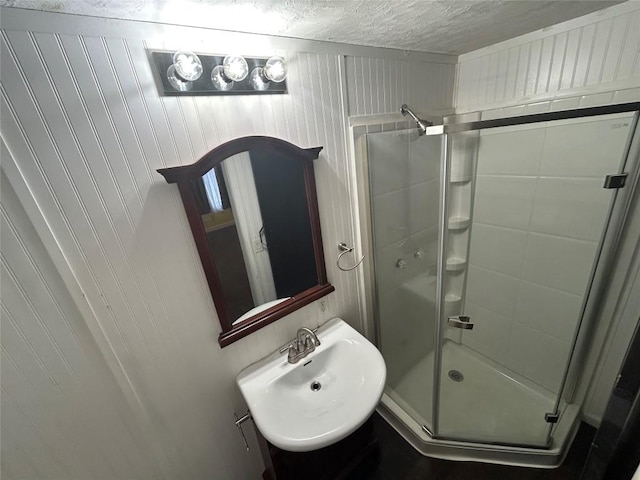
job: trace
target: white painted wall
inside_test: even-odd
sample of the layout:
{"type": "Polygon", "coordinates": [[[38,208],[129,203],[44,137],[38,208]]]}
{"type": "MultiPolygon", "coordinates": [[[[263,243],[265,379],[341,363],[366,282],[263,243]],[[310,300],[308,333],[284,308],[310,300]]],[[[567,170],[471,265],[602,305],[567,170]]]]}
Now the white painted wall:
{"type": "MultiPolygon", "coordinates": [[[[615,103],[640,101],[640,2],[631,1],[619,5],[460,56],[457,72],[456,96],[456,111],[461,113],[481,110],[483,119],[615,103]]],[[[624,300],[623,287],[628,288],[627,276],[635,277],[633,265],[627,274],[633,252],[632,248],[627,248],[618,260],[624,271],[618,274],[622,277],[615,280],[606,300],[609,309],[604,309],[594,335],[594,346],[583,369],[585,375],[577,390],[578,397],[589,389],[584,405],[584,416],[596,425],[602,414],[626,347],[624,340],[629,338],[636,322],[628,320],[632,315],[622,316],[611,303],[624,300]],[[594,382],[589,386],[595,368],[594,382]]],[[[637,237],[626,240],[632,244],[637,243],[637,237]]],[[[633,212],[640,212],[636,201],[633,212]]]]}
{"type": "MultiPolygon", "coordinates": [[[[85,372],[73,381],[90,392],[82,395],[65,388],[36,402],[19,404],[22,421],[15,422],[3,415],[2,436],[3,478],[79,478],[258,479],[263,466],[251,435],[252,452],[245,452],[231,415],[245,409],[233,379],[240,369],[285,343],[301,325],[313,326],[336,315],[359,327],[361,323],[356,274],[339,272],[335,265],[336,243],[353,241],[345,119],[351,113],[390,113],[406,100],[423,112],[431,102],[446,110],[452,105],[453,57],[411,53],[396,61],[397,52],[154,24],[107,20],[2,8],[1,132],[4,143],[3,168],[29,218],[16,206],[7,215],[15,224],[32,223],[43,243],[33,239],[20,245],[23,257],[48,254],[53,263],[35,285],[28,280],[34,261],[13,265],[15,288],[34,296],[41,284],[56,284],[55,298],[71,298],[53,319],[50,304],[33,304],[14,323],[31,325],[20,351],[10,351],[15,365],[68,365],[85,372]],[[216,345],[220,328],[177,190],[154,171],[158,168],[190,163],[225,140],[252,134],[274,135],[304,147],[325,146],[315,166],[328,277],[336,288],[324,314],[313,304],[222,350],[216,345]],[[175,48],[179,45],[211,53],[225,52],[229,46],[248,55],[282,54],[290,61],[288,96],[159,98],[144,49],[175,48]],[[54,401],[77,405],[77,421],[95,411],[94,430],[73,424],[73,433],[57,439],[53,451],[42,421],[58,422],[54,401]],[[124,406],[112,405],[104,416],[90,405],[96,391],[82,379],[92,375],[110,391],[103,397],[122,395],[124,406]],[[377,72],[396,72],[397,84],[385,81],[385,75],[367,76],[345,69],[345,65],[373,62],[377,72]],[[78,458],[77,445],[106,445],[90,453],[97,457],[78,458]],[[92,334],[90,339],[65,333],[74,322],[92,334]],[[432,77],[439,90],[424,93],[421,85],[432,77]],[[58,348],[31,339],[46,337],[49,331],[58,348]],[[70,355],[81,347],[91,362],[70,355]],[[129,457],[131,467],[116,465],[129,457]],[[124,421],[130,433],[118,431],[124,421]],[[55,280],[56,269],[66,287],[55,280]]],[[[29,398],[42,371],[23,369],[21,383],[9,385],[11,362],[3,362],[3,391],[16,398],[29,398]]],[[[53,390],[66,379],[54,370],[49,377],[53,390]]],[[[14,297],[2,297],[14,313],[14,297]]]]}

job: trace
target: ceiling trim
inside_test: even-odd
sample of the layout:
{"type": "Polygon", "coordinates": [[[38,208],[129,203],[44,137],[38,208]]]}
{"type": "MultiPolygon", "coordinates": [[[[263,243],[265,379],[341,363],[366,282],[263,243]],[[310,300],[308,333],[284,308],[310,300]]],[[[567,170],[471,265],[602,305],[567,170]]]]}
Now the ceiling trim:
{"type": "Polygon", "coordinates": [[[255,52],[240,52],[247,55],[253,54],[265,49],[340,55],[399,59],[422,62],[449,64],[456,64],[458,56],[454,55],[441,54],[339,43],[219,30],[200,27],[191,27],[133,20],[125,20],[6,7],[0,7],[0,28],[7,30],[30,31],[45,33],[57,33],[122,38],[138,38],[145,39],[163,37],[193,39],[219,45],[240,44],[251,44],[256,46],[255,52]]]}

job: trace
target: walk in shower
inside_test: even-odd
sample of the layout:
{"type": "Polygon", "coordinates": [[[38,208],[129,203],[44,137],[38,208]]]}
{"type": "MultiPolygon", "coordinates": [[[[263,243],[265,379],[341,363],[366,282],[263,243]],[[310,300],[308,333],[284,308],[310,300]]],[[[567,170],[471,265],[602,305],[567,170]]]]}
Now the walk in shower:
{"type": "Polygon", "coordinates": [[[359,161],[359,191],[361,226],[369,263],[366,268],[371,326],[387,364],[388,378],[382,406],[382,414],[419,450],[430,455],[550,467],[560,463],[578,424],[580,407],[573,397],[582,359],[589,344],[589,328],[624,218],[625,208],[637,178],[638,148],[633,142],[640,104],[617,106],[481,121],[475,116],[426,129],[427,134],[407,123],[353,129],[359,161]]]}

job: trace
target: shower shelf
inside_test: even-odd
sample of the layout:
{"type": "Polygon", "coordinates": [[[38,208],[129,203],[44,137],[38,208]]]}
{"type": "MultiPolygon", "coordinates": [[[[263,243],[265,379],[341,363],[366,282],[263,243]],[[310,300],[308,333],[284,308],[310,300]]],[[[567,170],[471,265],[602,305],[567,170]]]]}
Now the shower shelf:
{"type": "Polygon", "coordinates": [[[467,263],[466,259],[457,257],[448,257],[446,264],[446,270],[450,272],[456,272],[463,271],[466,267],[467,263]]]}
{"type": "Polygon", "coordinates": [[[460,295],[450,293],[445,295],[444,304],[444,312],[445,316],[449,316],[454,315],[460,313],[461,301],[462,300],[460,295]]]}
{"type": "Polygon", "coordinates": [[[463,184],[468,182],[472,179],[471,175],[459,175],[454,176],[452,175],[450,179],[450,183],[455,184],[463,184]]]}
{"type": "Polygon", "coordinates": [[[449,219],[448,224],[448,230],[460,230],[468,228],[470,224],[470,218],[461,216],[454,216],[449,219]]]}

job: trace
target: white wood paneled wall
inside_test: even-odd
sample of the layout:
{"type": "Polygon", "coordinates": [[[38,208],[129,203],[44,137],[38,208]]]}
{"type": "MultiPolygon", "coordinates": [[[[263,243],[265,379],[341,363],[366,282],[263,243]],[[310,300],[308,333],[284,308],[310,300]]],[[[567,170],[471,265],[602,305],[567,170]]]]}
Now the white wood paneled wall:
{"type": "Polygon", "coordinates": [[[78,310],[10,185],[2,174],[1,193],[2,353],[2,477],[8,479],[39,478],[144,478],[155,477],[162,468],[153,457],[153,440],[136,428],[126,401],[78,310]]]}
{"type": "MultiPolygon", "coordinates": [[[[33,289],[55,284],[66,306],[57,313],[44,303],[19,312],[11,305],[15,325],[33,324],[32,335],[55,337],[57,348],[35,343],[11,354],[11,361],[3,362],[3,394],[36,395],[40,388],[30,376],[43,373],[22,369],[22,386],[6,383],[5,369],[41,358],[40,368],[68,363],[67,371],[50,370],[51,385],[76,382],[84,393],[67,400],[69,393],[61,390],[55,400],[77,406],[77,422],[87,421],[56,441],[55,450],[46,452],[51,438],[39,431],[47,417],[49,428],[65,431],[49,396],[20,405],[20,422],[2,417],[3,478],[79,478],[256,479],[263,468],[254,440],[251,453],[245,452],[231,414],[245,410],[233,378],[242,368],[286,342],[301,325],[313,326],[336,315],[359,327],[361,322],[355,273],[342,273],[335,266],[335,245],[340,241],[353,241],[345,126],[350,107],[359,113],[395,112],[401,103],[414,101],[428,109],[428,102],[416,94],[417,82],[430,82],[442,90],[423,97],[442,108],[452,107],[453,59],[415,66],[406,58],[393,87],[376,76],[358,80],[357,100],[347,99],[343,54],[320,45],[314,54],[313,43],[263,38],[247,54],[270,54],[275,44],[290,62],[289,95],[253,97],[158,97],[145,49],[174,48],[186,42],[195,51],[219,52],[223,45],[250,45],[256,36],[25,11],[2,8],[1,77],[2,138],[11,157],[5,169],[11,183],[23,182],[37,208],[28,215],[49,253],[59,248],[63,255],[53,256],[55,267],[72,273],[76,304],[87,305],[93,315],[79,315],[68,300],[51,264],[35,285],[27,279],[35,262],[11,263],[10,283],[25,297],[38,294],[33,289]],[[222,350],[217,345],[219,326],[176,187],[165,183],[156,168],[190,163],[223,141],[250,134],[274,135],[304,147],[325,146],[315,167],[328,277],[337,290],[328,297],[328,311],[322,314],[315,303],[222,350]],[[135,399],[140,406],[125,412],[136,420],[129,422],[115,404],[103,411],[91,405],[92,384],[100,383],[105,390],[114,388],[113,372],[129,380],[117,382],[124,399],[135,399]],[[110,356],[83,337],[63,332],[83,320],[99,346],[107,345],[116,360],[99,363],[110,356]],[[81,444],[92,454],[73,464],[81,444]],[[80,344],[89,360],[71,356],[80,344]],[[416,71],[422,78],[404,78],[416,71]]],[[[375,49],[366,49],[368,59],[385,71],[398,71],[388,51],[377,61],[375,49]]],[[[20,243],[23,257],[45,254],[34,238],[20,243]]],[[[24,211],[14,207],[8,216],[15,225],[26,221],[24,211]]],[[[347,63],[362,65],[366,61],[352,56],[347,63]]],[[[15,341],[13,335],[3,335],[2,343],[15,341]]]]}
{"type": "Polygon", "coordinates": [[[417,62],[400,59],[391,59],[360,57],[347,57],[346,64],[349,109],[350,115],[367,115],[389,113],[398,113],[402,104],[406,103],[417,112],[433,115],[443,115],[451,113],[451,100],[455,83],[451,81],[455,74],[455,64],[448,62],[417,62]]]}
{"type": "Polygon", "coordinates": [[[640,87],[640,2],[630,1],[592,14],[459,56],[456,98],[456,111],[460,113],[563,96],[640,87]]]}

